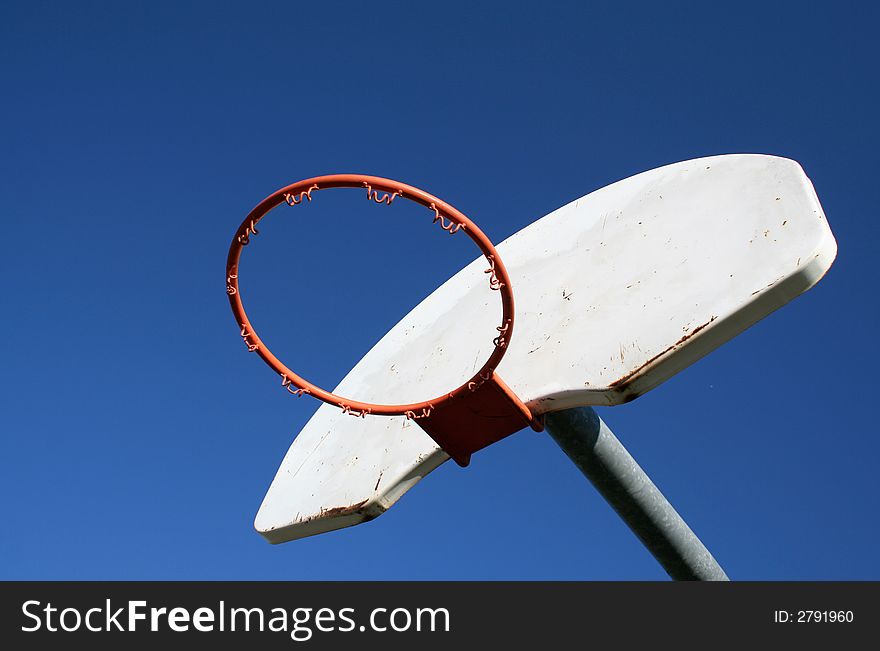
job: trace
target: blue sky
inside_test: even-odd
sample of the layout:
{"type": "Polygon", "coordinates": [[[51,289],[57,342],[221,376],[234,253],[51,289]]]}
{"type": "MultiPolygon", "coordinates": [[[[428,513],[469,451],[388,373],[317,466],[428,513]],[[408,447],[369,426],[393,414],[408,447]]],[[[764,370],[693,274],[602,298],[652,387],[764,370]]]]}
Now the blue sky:
{"type": "MultiPolygon", "coordinates": [[[[0,10],[0,214],[5,232],[0,462],[3,532],[0,538],[0,579],[663,579],[666,575],[546,435],[522,432],[479,454],[467,470],[447,463],[373,523],[287,545],[269,546],[252,529],[252,518],[286,448],[319,403],[284,399],[270,370],[244,352],[224,292],[222,274],[230,236],[250,207],[279,186],[317,174],[355,171],[396,178],[432,191],[465,211],[496,243],[573,198],[639,171],[699,156],[738,152],[771,153],[799,160],[813,181],[840,247],[829,276],[812,290],[664,385],[631,404],[599,412],[735,579],[878,579],[877,467],[876,352],[878,86],[877,9],[870,5],[782,3],[303,3],[5,3],[0,10]]],[[[346,219],[292,225],[254,268],[254,311],[264,314],[283,355],[331,386],[402,314],[473,256],[473,250],[404,230],[399,235],[346,213],[346,219]]]]}

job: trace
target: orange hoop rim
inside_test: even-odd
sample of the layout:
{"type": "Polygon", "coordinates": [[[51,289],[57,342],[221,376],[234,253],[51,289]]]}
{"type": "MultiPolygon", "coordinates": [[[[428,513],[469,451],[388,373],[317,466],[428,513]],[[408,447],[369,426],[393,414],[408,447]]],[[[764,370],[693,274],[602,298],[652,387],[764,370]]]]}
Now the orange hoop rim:
{"type": "Polygon", "coordinates": [[[493,244],[475,223],[451,205],[433,195],[413,186],[386,178],[357,174],[335,174],[309,178],[279,189],[260,202],[247,216],[236,231],[229,250],[226,267],[226,291],[243,340],[249,352],[256,352],[261,359],[281,376],[282,386],[295,395],[307,394],[333,405],[354,416],[377,415],[404,415],[411,419],[427,418],[431,412],[466,391],[470,392],[492,378],[510,342],[514,321],[514,298],[508,273],[493,244]],[[305,200],[310,202],[314,191],[345,187],[366,189],[368,200],[389,205],[397,196],[419,204],[434,212],[433,220],[451,235],[462,231],[475,242],[488,262],[489,288],[500,292],[502,307],[502,322],[496,329],[500,334],[493,340],[494,349],[485,363],[473,377],[452,391],[429,400],[405,404],[379,404],[353,400],[327,391],[301,377],[277,358],[260,339],[247,316],[241,298],[239,271],[241,254],[251,237],[259,233],[256,226],[271,210],[284,203],[294,207],[305,200]]]}

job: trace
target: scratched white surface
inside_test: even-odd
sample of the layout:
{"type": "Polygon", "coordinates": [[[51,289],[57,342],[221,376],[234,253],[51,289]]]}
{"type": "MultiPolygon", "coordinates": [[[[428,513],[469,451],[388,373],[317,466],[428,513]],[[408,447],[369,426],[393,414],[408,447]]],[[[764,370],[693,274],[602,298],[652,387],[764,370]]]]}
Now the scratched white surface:
{"type": "MultiPolygon", "coordinates": [[[[644,393],[815,284],[832,264],[837,247],[812,186],[797,162],[762,155],[728,155],[688,161],[645,172],[594,192],[549,214],[496,246],[510,273],[516,304],[515,333],[498,373],[520,397],[542,413],[582,405],[614,405],[644,393]]],[[[354,418],[323,404],[292,443],[258,512],[254,527],[271,542],[280,542],[352,525],[379,515],[447,457],[417,426],[402,417],[354,418]]],[[[496,294],[487,290],[482,257],[435,291],[400,322],[357,365],[334,391],[345,396],[387,403],[426,399],[458,385],[489,355],[500,313],[496,294]],[[454,318],[457,328],[444,327],[454,318]]],[[[479,452],[471,463],[479,467],[479,452]]]]}

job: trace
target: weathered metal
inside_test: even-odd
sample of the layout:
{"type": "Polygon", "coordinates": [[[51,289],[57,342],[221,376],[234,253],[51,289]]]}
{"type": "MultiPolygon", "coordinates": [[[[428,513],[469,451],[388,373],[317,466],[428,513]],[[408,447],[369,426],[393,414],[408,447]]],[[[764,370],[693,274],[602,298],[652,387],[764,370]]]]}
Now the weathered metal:
{"type": "Polygon", "coordinates": [[[672,578],[678,580],[702,580],[723,581],[729,578],[711,554],[648,476],[592,408],[579,407],[545,415],[546,430],[564,452],[589,480],[672,578]]]}

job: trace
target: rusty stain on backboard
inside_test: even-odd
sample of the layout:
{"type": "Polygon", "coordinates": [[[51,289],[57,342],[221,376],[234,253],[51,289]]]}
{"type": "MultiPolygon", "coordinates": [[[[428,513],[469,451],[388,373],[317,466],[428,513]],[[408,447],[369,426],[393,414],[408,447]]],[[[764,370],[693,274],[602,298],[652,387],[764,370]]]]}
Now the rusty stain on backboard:
{"type": "MultiPolygon", "coordinates": [[[[659,358],[679,347],[707,327],[717,319],[717,316],[712,316],[710,320],[693,329],[683,336],[673,344],[649,359],[641,365],[608,385],[611,388],[616,390],[621,393],[625,391],[627,383],[659,358]]],[[[624,397],[624,403],[629,402],[639,397],[640,393],[634,392],[624,397]]]]}

